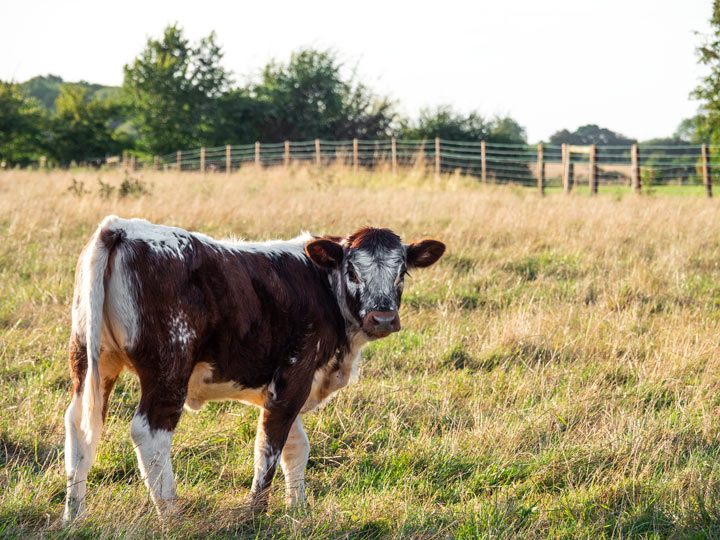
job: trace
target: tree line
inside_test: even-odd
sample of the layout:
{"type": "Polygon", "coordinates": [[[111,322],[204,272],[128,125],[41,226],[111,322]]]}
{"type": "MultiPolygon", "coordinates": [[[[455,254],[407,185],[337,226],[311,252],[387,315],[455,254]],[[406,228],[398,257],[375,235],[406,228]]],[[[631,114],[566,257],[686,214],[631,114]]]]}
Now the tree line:
{"type": "Polygon", "coordinates": [[[151,38],[138,56],[124,67],[123,86],[117,92],[86,83],[64,84],[58,77],[36,78],[22,85],[11,82],[0,82],[0,159],[8,164],[27,165],[44,156],[57,163],[85,160],[128,151],[143,155],[163,154],[194,147],[292,140],[365,138],[376,139],[394,136],[405,138],[441,137],[460,140],[485,140],[508,143],[525,143],[525,130],[511,117],[486,118],[476,113],[462,115],[446,105],[423,110],[416,120],[405,119],[397,111],[397,104],[388,97],[375,93],[352,72],[348,73],[337,54],[333,50],[302,49],[293,53],[287,62],[272,61],[264,67],[256,79],[244,85],[234,84],[232,74],[222,66],[223,52],[213,33],[192,45],[177,25],[166,27],[160,39],[151,38]],[[54,101],[49,86],[60,89],[54,101]]]}
{"type": "MultiPolygon", "coordinates": [[[[446,104],[421,110],[417,118],[406,118],[399,113],[397,103],[387,96],[377,94],[345,66],[334,51],[308,48],[295,51],[287,62],[270,61],[250,83],[236,84],[231,73],[222,66],[223,52],[213,33],[191,44],[177,24],[168,26],[159,38],[150,38],[139,55],[123,68],[123,85],[117,90],[87,83],[67,84],[57,77],[35,78],[23,84],[0,81],[0,161],[7,165],[36,163],[41,156],[60,164],[96,158],[128,151],[141,155],[160,155],[187,148],[293,140],[328,139],[332,140],[397,138],[418,139],[440,137],[444,139],[519,144],[527,144],[525,129],[509,115],[487,118],[476,112],[462,114],[446,104]]],[[[593,124],[572,131],[558,130],[548,141],[553,144],[632,144],[638,141],[593,124]]],[[[684,144],[712,139],[718,115],[707,109],[696,117],[684,121],[672,137],[652,141],[661,144],[684,144]]],[[[708,93],[700,88],[696,92],[701,98],[714,92],[720,73],[715,69],[708,93]]],[[[718,0],[714,1],[714,25],[720,27],[718,0]]],[[[701,61],[718,51],[701,49],[701,61]]]]}

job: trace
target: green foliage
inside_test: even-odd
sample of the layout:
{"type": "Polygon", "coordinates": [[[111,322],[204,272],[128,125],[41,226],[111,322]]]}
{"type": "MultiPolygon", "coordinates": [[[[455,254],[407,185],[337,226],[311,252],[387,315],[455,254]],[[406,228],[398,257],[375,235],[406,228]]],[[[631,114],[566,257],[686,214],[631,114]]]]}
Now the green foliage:
{"type": "Polygon", "coordinates": [[[442,139],[464,141],[479,141],[488,137],[489,129],[486,120],[475,111],[466,116],[453,110],[450,105],[442,105],[434,108],[423,108],[416,122],[406,123],[403,127],[403,137],[409,139],[418,139],[438,137],[442,139]]]}
{"type": "Polygon", "coordinates": [[[45,128],[47,123],[47,118],[37,101],[22,94],[19,89],[17,84],[0,81],[0,162],[25,165],[38,160],[43,153],[46,142],[45,128]]]}
{"type": "Polygon", "coordinates": [[[256,106],[266,114],[259,139],[275,142],[286,140],[305,140],[314,138],[345,139],[354,137],[375,138],[388,135],[395,116],[391,102],[386,98],[376,96],[363,84],[355,81],[354,77],[343,78],[341,63],[334,52],[309,49],[304,49],[292,54],[289,63],[285,64],[274,61],[268,64],[263,71],[260,83],[250,87],[251,93],[259,102],[256,106]]]}
{"type": "Polygon", "coordinates": [[[133,143],[128,137],[113,131],[110,127],[112,122],[123,115],[123,106],[116,100],[91,101],[89,88],[76,85],[63,85],[56,101],[57,114],[50,121],[52,141],[49,147],[49,155],[60,163],[72,160],[79,161],[103,156],[107,153],[116,154],[130,147],[133,143]]]}
{"type": "Polygon", "coordinates": [[[122,89],[84,82],[68,83],[53,75],[34,77],[19,86],[5,83],[0,114],[3,147],[0,156],[11,164],[30,164],[45,155],[57,163],[63,164],[118,154],[128,149],[147,154],[166,154],[182,149],[259,141],[280,142],[285,140],[381,138],[397,135],[407,138],[435,138],[503,143],[526,143],[525,130],[511,117],[485,118],[474,112],[467,115],[456,113],[449,106],[423,110],[417,122],[400,119],[391,100],[375,93],[358,79],[356,72],[345,65],[334,51],[305,48],[293,53],[288,62],[272,61],[262,71],[258,79],[243,86],[233,87],[229,73],[221,65],[223,53],[213,33],[194,44],[184,37],[182,29],[175,25],[166,27],[161,37],[148,39],[145,47],[132,62],[124,66],[124,79],[122,89]]]}
{"type": "Polygon", "coordinates": [[[716,144],[720,143],[720,6],[720,0],[714,0],[710,22],[712,28],[712,32],[701,46],[697,48],[699,63],[709,68],[710,73],[701,79],[700,83],[690,95],[702,102],[702,118],[699,128],[701,135],[716,144]]]}
{"type": "Polygon", "coordinates": [[[427,139],[438,137],[442,139],[460,141],[477,141],[485,140],[489,142],[522,144],[526,143],[526,134],[524,128],[510,117],[496,117],[489,121],[475,111],[465,115],[456,111],[450,105],[443,105],[432,108],[425,108],[420,111],[419,117],[416,121],[404,122],[401,132],[403,137],[407,139],[427,139]]]}
{"type": "Polygon", "coordinates": [[[231,144],[246,144],[266,140],[263,133],[265,126],[265,120],[270,116],[271,104],[255,99],[247,88],[239,88],[221,95],[217,100],[217,107],[219,112],[210,144],[214,145],[231,144]]]}
{"type": "Polygon", "coordinates": [[[699,113],[694,116],[689,118],[683,119],[678,126],[672,138],[685,144],[696,144],[704,142],[708,142],[705,127],[706,117],[701,113],[699,113]]]}
{"type": "Polygon", "coordinates": [[[134,120],[141,135],[139,145],[141,149],[154,154],[161,154],[184,148],[201,146],[212,131],[217,113],[216,100],[226,92],[230,81],[229,75],[220,65],[223,54],[212,33],[192,47],[176,24],[166,28],[161,40],[149,39],[145,48],[133,63],[125,66],[123,87],[130,101],[134,120]]]}
{"type": "Polygon", "coordinates": [[[55,103],[63,87],[68,84],[76,86],[80,86],[88,90],[88,97],[93,100],[117,99],[121,94],[121,89],[117,87],[110,87],[102,85],[80,81],[76,83],[65,83],[61,77],[54,75],[48,75],[46,76],[36,76],[20,84],[19,89],[26,95],[30,97],[36,98],[45,109],[50,112],[55,112],[55,103]]]}
{"type": "Polygon", "coordinates": [[[552,144],[561,144],[565,143],[575,145],[590,145],[594,144],[604,146],[630,146],[638,141],[594,124],[589,124],[577,128],[573,133],[565,129],[558,131],[551,136],[549,142],[552,144]]]}

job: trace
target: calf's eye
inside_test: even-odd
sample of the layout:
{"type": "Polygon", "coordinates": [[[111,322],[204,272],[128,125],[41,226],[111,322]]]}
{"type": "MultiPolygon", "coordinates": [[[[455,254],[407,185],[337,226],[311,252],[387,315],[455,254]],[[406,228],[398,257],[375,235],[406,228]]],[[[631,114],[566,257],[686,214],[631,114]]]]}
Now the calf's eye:
{"type": "Polygon", "coordinates": [[[359,285],[360,281],[353,267],[349,264],[348,263],[347,270],[347,275],[350,281],[359,285]]]}

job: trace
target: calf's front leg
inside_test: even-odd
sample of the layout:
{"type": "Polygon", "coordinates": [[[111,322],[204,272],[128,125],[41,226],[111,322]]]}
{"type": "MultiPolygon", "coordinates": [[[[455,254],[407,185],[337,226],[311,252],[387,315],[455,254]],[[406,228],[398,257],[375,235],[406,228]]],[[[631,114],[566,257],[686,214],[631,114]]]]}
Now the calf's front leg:
{"type": "Polygon", "coordinates": [[[308,438],[303,428],[301,415],[298,415],[291,427],[281,455],[281,464],[285,478],[286,490],[286,504],[289,506],[297,506],[302,505],[306,502],[305,491],[305,471],[309,455],[310,447],[308,438]]]}
{"type": "Polygon", "coordinates": [[[281,454],[297,412],[290,417],[287,411],[266,408],[262,409],[259,418],[254,450],[254,476],[251,491],[251,506],[257,510],[265,510],[268,503],[271,484],[281,454]]]}

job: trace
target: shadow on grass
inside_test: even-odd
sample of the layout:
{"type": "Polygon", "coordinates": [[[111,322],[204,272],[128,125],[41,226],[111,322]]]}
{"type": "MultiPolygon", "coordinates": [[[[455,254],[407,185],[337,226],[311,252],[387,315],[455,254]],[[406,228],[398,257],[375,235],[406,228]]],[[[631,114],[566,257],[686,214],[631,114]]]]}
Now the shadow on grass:
{"type": "Polygon", "coordinates": [[[56,445],[51,445],[38,441],[15,440],[5,433],[0,434],[0,466],[11,468],[31,468],[33,472],[38,472],[45,469],[51,464],[57,461],[60,457],[61,447],[56,445]]]}

